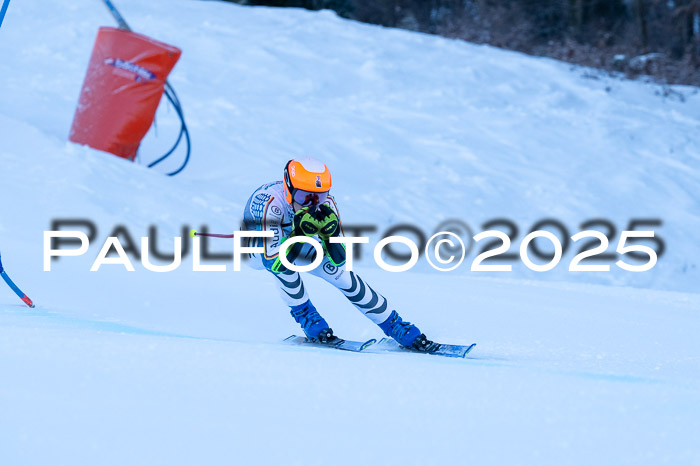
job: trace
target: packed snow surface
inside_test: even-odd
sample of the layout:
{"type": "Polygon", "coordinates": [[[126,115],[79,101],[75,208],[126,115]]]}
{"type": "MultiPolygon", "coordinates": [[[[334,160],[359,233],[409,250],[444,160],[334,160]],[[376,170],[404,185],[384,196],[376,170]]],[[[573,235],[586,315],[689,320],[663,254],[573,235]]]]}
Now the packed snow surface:
{"type": "MultiPolygon", "coordinates": [[[[693,87],[667,87],[620,79],[558,62],[437,37],[347,22],[328,12],[244,7],[220,2],[119,0],[118,7],[134,29],[184,50],[170,78],[182,101],[193,142],[192,162],[179,177],[163,177],[179,160],[149,171],[144,165],[166,151],[179,126],[175,112],[164,102],[135,164],[66,141],[97,28],[114,22],[98,1],[12,1],[0,33],[0,248],[7,273],[38,305],[27,309],[5,285],[0,286],[0,461],[1,465],[250,464],[612,464],[700,464],[700,294],[700,242],[700,93],[693,87]],[[466,361],[413,354],[354,353],[285,345],[280,340],[300,331],[277,295],[270,274],[247,269],[222,272],[193,272],[191,253],[173,273],[150,273],[134,258],[134,273],[112,264],[88,272],[103,243],[121,225],[140,250],[139,238],[155,225],[159,251],[172,251],[173,239],[191,227],[226,233],[237,229],[247,197],[258,185],[281,178],[283,163],[295,156],[315,156],[329,165],[344,224],[377,226],[372,244],[391,226],[410,222],[429,235],[444,220],[461,219],[476,235],[490,219],[507,218],[519,227],[511,253],[536,221],[557,218],[573,236],[588,219],[608,219],[618,230],[610,239],[610,253],[631,219],[660,219],[655,231],[666,249],[652,271],[631,274],[611,264],[611,272],[568,272],[568,264],[581,246],[571,245],[554,271],[536,273],[513,260],[513,272],[481,273],[468,270],[480,246],[472,248],[463,266],[450,273],[435,272],[422,259],[412,271],[392,274],[375,266],[368,248],[355,270],[433,340],[478,345],[466,361]],[[98,229],[85,256],[60,258],[43,272],[43,232],[57,219],[88,219],[98,229]]],[[[360,340],[381,337],[381,332],[329,285],[309,276],[305,281],[315,304],[339,336],[360,340]]],[[[231,253],[231,240],[211,240],[210,252],[231,253]]]]}

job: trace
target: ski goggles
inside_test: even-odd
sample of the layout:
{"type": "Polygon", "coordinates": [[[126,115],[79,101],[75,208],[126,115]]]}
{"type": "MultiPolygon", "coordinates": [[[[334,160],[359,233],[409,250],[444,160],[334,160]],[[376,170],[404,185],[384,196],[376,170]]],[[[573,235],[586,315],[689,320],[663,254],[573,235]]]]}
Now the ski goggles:
{"type": "Polygon", "coordinates": [[[328,192],[312,192],[299,189],[292,189],[292,195],[293,201],[303,206],[314,206],[319,205],[323,203],[327,200],[328,192]]]}

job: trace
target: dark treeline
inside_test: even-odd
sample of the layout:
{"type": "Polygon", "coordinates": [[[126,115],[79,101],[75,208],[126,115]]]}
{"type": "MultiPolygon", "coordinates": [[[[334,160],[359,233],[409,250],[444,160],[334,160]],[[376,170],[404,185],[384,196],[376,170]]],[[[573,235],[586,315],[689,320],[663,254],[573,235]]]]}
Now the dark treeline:
{"type": "Polygon", "coordinates": [[[579,64],[625,72],[629,75],[650,74],[661,82],[700,85],[700,0],[384,0],[235,0],[239,4],[299,7],[315,10],[331,9],[343,17],[379,25],[402,28],[484,43],[537,55],[556,58],[579,64]]]}

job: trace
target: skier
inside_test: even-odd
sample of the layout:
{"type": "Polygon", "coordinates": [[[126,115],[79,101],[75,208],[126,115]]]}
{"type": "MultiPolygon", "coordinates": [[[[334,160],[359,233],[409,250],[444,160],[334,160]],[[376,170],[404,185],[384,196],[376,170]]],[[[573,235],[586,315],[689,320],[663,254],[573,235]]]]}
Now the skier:
{"type": "MultiPolygon", "coordinates": [[[[246,230],[272,231],[274,236],[270,238],[250,238],[247,246],[262,246],[265,252],[249,254],[248,264],[255,269],[266,269],[273,274],[282,298],[291,309],[291,314],[300,325],[309,339],[326,343],[337,339],[329,325],[312,304],[299,273],[286,268],[279,259],[280,245],[288,238],[302,235],[314,238],[322,244],[324,253],[323,263],[310,272],[320,277],[340,290],[356,308],[381,328],[386,335],[396,340],[400,345],[419,351],[427,351],[433,343],[414,325],[403,320],[389,304],[386,298],[374,290],[358,275],[345,269],[346,253],[344,244],[330,242],[329,238],[340,236],[342,231],[338,210],[334,199],[329,193],[331,186],[331,174],[325,164],[313,158],[291,159],[285,166],[283,180],[262,185],[249,198],[244,210],[244,225],[246,230]]],[[[316,257],[316,251],[311,244],[299,242],[286,249],[288,262],[297,265],[306,265],[312,263],[316,257]]]]}

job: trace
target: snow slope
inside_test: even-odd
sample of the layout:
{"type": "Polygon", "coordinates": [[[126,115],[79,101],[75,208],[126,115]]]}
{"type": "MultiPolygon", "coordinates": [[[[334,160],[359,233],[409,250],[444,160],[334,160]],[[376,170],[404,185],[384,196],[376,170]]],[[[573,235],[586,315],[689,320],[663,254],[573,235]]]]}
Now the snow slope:
{"type": "MultiPolygon", "coordinates": [[[[675,87],[666,98],[658,86],[614,79],[556,62],[440,38],[346,22],[327,12],[250,8],[214,2],[121,0],[118,6],[134,28],[185,50],[170,79],[183,102],[194,145],[192,164],[176,179],[65,141],[98,25],[113,24],[100,2],[79,0],[66,5],[26,0],[12,3],[0,33],[0,177],[5,201],[0,204],[0,245],[6,270],[39,306],[27,310],[7,288],[0,295],[0,464],[302,464],[378,462],[385,464],[699,464],[699,363],[698,226],[700,96],[694,88],[675,87]],[[263,272],[193,273],[190,255],[176,272],[161,274],[106,265],[97,273],[87,272],[104,239],[118,225],[125,225],[136,238],[156,224],[160,249],[167,250],[184,226],[208,225],[211,231],[231,231],[237,227],[246,198],[256,186],[280,177],[282,164],[294,154],[323,158],[333,171],[334,189],[345,223],[378,224],[379,232],[399,222],[415,222],[431,231],[442,220],[458,217],[477,231],[486,220],[506,216],[525,229],[542,217],[557,217],[575,233],[581,221],[607,217],[622,229],[631,218],[662,218],[667,251],[652,272],[571,274],[563,264],[541,275],[516,265],[512,273],[484,276],[465,267],[442,275],[421,264],[412,273],[390,274],[363,260],[359,273],[432,338],[457,343],[479,342],[472,359],[461,361],[414,355],[351,354],[285,346],[279,340],[298,330],[263,272]],[[85,257],[61,259],[42,272],[42,234],[56,218],[89,218],[98,226],[98,239],[85,257]]],[[[339,335],[360,339],[381,334],[330,287],[310,278],[306,282],[316,304],[339,335]]],[[[173,110],[161,106],[157,128],[141,147],[144,163],[161,153],[178,125],[173,110]]],[[[213,251],[230,251],[229,241],[211,242],[213,251]]]]}

